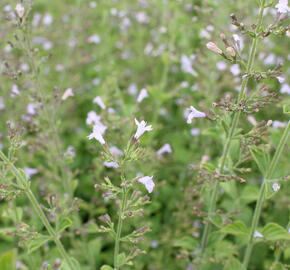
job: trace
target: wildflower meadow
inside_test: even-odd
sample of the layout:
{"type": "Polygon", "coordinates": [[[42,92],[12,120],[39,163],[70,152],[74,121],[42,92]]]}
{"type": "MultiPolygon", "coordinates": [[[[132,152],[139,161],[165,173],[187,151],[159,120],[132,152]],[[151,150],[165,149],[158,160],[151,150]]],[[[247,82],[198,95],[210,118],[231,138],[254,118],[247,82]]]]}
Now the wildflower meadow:
{"type": "Polygon", "coordinates": [[[290,270],[290,97],[290,44],[289,11],[288,0],[74,0],[0,0],[0,260],[0,270],[248,270],[290,270]]]}

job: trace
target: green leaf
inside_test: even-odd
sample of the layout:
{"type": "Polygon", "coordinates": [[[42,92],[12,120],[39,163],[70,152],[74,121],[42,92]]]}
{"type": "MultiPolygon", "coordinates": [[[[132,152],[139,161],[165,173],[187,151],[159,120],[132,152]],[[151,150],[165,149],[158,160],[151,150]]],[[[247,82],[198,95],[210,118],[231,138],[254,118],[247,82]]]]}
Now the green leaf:
{"type": "Polygon", "coordinates": [[[59,233],[63,231],[67,228],[71,226],[72,225],[72,221],[69,218],[65,217],[67,218],[63,218],[60,222],[57,227],[57,230],[59,233]]]}
{"type": "Polygon", "coordinates": [[[259,188],[255,186],[249,185],[247,185],[243,190],[241,194],[241,200],[242,200],[247,204],[252,202],[257,201],[259,194],[259,188]]]}
{"type": "Polygon", "coordinates": [[[125,253],[122,253],[117,256],[117,261],[116,265],[117,263],[116,267],[118,267],[118,268],[126,264],[127,260],[125,253]]]}
{"type": "Polygon", "coordinates": [[[10,251],[5,253],[0,256],[0,269],[3,270],[15,270],[16,268],[16,250],[12,250],[10,251]]]}
{"type": "Polygon", "coordinates": [[[221,232],[228,234],[237,235],[242,235],[246,236],[249,235],[249,230],[245,224],[241,221],[236,221],[232,223],[228,225],[227,225],[221,229],[221,232]]]}
{"type": "Polygon", "coordinates": [[[103,265],[100,269],[101,270],[114,270],[111,266],[107,265],[103,265]]]}
{"type": "Polygon", "coordinates": [[[269,154],[267,153],[265,149],[259,148],[255,146],[252,146],[250,150],[252,156],[256,163],[259,168],[259,169],[264,176],[266,175],[270,162],[269,154]]]}
{"type": "Polygon", "coordinates": [[[223,269],[224,270],[243,270],[243,267],[239,260],[233,258],[233,259],[228,260],[225,265],[223,269]]]}
{"type": "Polygon", "coordinates": [[[39,248],[44,244],[50,240],[51,240],[51,238],[50,236],[40,235],[36,237],[38,238],[34,238],[27,240],[26,245],[28,250],[28,254],[32,253],[33,252],[39,248]]]}
{"type": "Polygon", "coordinates": [[[175,240],[173,245],[176,247],[178,247],[190,250],[195,249],[198,245],[198,241],[194,238],[189,236],[185,236],[179,239],[175,240]]]}
{"type": "MultiPolygon", "coordinates": [[[[79,263],[75,258],[71,257],[70,258],[70,259],[73,265],[74,265],[74,269],[73,270],[81,270],[80,264],[79,263]]],[[[62,270],[72,270],[71,268],[71,266],[70,268],[65,260],[63,260],[60,268],[62,270]]]]}
{"type": "Polygon", "coordinates": [[[283,240],[290,240],[290,235],[286,229],[279,225],[275,223],[268,223],[261,231],[261,232],[264,236],[266,240],[274,241],[283,240]]]}

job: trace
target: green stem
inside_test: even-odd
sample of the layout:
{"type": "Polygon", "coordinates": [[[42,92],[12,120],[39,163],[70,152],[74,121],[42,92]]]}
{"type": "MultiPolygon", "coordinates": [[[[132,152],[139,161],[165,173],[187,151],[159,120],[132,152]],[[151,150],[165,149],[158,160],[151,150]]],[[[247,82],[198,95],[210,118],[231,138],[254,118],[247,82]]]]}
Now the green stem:
{"type": "Polygon", "coordinates": [[[25,193],[32,205],[37,215],[48,232],[55,244],[59,252],[62,256],[71,270],[75,269],[73,264],[63,246],[60,240],[58,235],[53,228],[49,222],[35,196],[30,188],[30,186],[25,177],[10,161],[2,151],[0,151],[0,157],[3,161],[5,163],[10,167],[13,174],[18,181],[24,188],[25,193]]]}
{"type": "Polygon", "coordinates": [[[285,129],[279,143],[269,167],[269,168],[266,173],[265,178],[261,186],[259,196],[256,205],[253,218],[252,221],[250,233],[250,238],[247,244],[243,262],[243,269],[246,270],[248,266],[252,251],[254,244],[254,234],[257,228],[259,221],[263,204],[265,200],[266,190],[266,184],[267,180],[272,178],[278,162],[289,137],[290,133],[290,122],[289,120],[287,126],[285,129]]]}
{"type": "MultiPolygon", "coordinates": [[[[239,110],[234,116],[232,120],[230,128],[223,151],[219,167],[219,171],[221,174],[224,173],[225,166],[231,144],[233,138],[240,118],[241,113],[239,110]]],[[[262,0],[257,25],[255,32],[255,36],[253,39],[250,50],[250,55],[248,60],[246,69],[246,73],[250,73],[252,70],[256,53],[257,46],[258,42],[258,34],[262,24],[264,9],[265,4],[265,0],[262,0]]],[[[212,191],[210,203],[208,211],[208,215],[209,219],[210,219],[216,209],[217,200],[219,188],[220,184],[217,180],[214,184],[213,191],[212,191]]],[[[208,237],[211,230],[211,224],[209,220],[205,226],[203,233],[201,245],[202,252],[205,250],[208,242],[208,237]]],[[[245,90],[249,80],[248,77],[243,80],[237,101],[237,105],[245,95],[245,90]]]]}
{"type": "Polygon", "coordinates": [[[120,247],[120,242],[122,230],[123,222],[123,215],[126,207],[127,201],[127,192],[126,187],[123,187],[122,190],[122,196],[121,207],[119,211],[119,214],[117,228],[115,241],[114,256],[114,269],[118,270],[118,266],[117,261],[119,253],[120,247]]]}

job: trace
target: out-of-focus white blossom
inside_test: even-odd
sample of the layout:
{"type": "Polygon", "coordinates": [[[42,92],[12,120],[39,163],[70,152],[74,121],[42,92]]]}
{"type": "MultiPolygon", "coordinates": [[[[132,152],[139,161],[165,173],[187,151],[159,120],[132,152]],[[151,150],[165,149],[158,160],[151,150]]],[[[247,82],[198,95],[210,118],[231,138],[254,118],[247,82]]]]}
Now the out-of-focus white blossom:
{"type": "Polygon", "coordinates": [[[43,16],[43,24],[47,26],[51,25],[53,21],[53,18],[51,14],[47,13],[43,16]]]}
{"type": "Polygon", "coordinates": [[[88,136],[87,137],[89,140],[94,139],[95,139],[101,143],[103,146],[106,143],[102,135],[103,134],[103,130],[102,126],[100,126],[97,124],[95,124],[93,128],[93,132],[88,136]]]}
{"type": "Polygon", "coordinates": [[[20,4],[20,3],[16,5],[15,9],[16,13],[19,18],[23,18],[23,17],[25,13],[25,9],[22,4],[20,4]]]}
{"type": "Polygon", "coordinates": [[[255,231],[253,236],[256,238],[263,238],[264,237],[263,234],[262,235],[259,231],[255,231]]]}
{"type": "Polygon", "coordinates": [[[202,118],[206,117],[206,114],[203,112],[201,112],[196,109],[192,106],[191,106],[187,109],[189,112],[189,113],[187,117],[187,123],[190,124],[192,123],[193,118],[202,118]]]}
{"type": "Polygon", "coordinates": [[[240,68],[239,64],[235,64],[231,66],[230,69],[231,73],[235,76],[239,75],[241,71],[240,68]]]}
{"type": "Polygon", "coordinates": [[[190,58],[187,56],[183,54],[181,57],[181,67],[182,71],[185,71],[183,72],[188,73],[194,76],[197,76],[197,74],[195,70],[194,70],[192,66],[194,58],[196,57],[194,56],[190,58]]]}
{"type": "Polygon", "coordinates": [[[4,100],[2,96],[0,96],[0,110],[4,110],[5,109],[5,105],[4,100]]]}
{"type": "Polygon", "coordinates": [[[91,110],[88,114],[86,121],[86,124],[89,125],[93,124],[98,126],[100,128],[102,136],[105,132],[105,130],[108,128],[101,122],[101,118],[100,116],[95,113],[97,112],[92,111],[91,110]]]}
{"type": "Polygon", "coordinates": [[[280,90],[281,93],[286,94],[290,94],[290,88],[289,84],[283,84],[280,90]]]}
{"type": "Polygon", "coordinates": [[[112,146],[109,148],[112,155],[118,157],[118,156],[122,156],[124,154],[122,150],[121,150],[115,146],[112,146]]]}
{"type": "Polygon", "coordinates": [[[100,96],[98,96],[94,98],[93,103],[98,105],[101,109],[106,109],[106,106],[100,96]]]}
{"type": "Polygon", "coordinates": [[[152,193],[153,189],[154,189],[155,185],[153,181],[153,176],[143,176],[145,177],[141,177],[137,179],[137,181],[143,184],[149,193],[152,193]]]}
{"type": "Polygon", "coordinates": [[[142,88],[137,98],[137,102],[140,103],[146,98],[149,96],[148,93],[147,89],[143,88],[143,90],[142,88]]]}
{"type": "Polygon", "coordinates": [[[192,136],[198,136],[200,133],[200,129],[198,128],[193,128],[193,130],[192,128],[190,132],[192,136]]]}
{"type": "Polygon", "coordinates": [[[153,129],[151,125],[147,126],[145,125],[147,124],[143,119],[140,123],[135,117],[135,123],[137,126],[137,130],[134,136],[134,137],[137,141],[140,137],[141,136],[147,131],[152,131],[153,129]]]}
{"type": "Polygon", "coordinates": [[[13,98],[21,94],[20,93],[18,86],[15,84],[13,84],[11,90],[11,94],[9,95],[13,98]]]}
{"type": "Polygon", "coordinates": [[[62,96],[62,100],[65,100],[69,97],[73,97],[74,95],[72,88],[70,88],[66,89],[66,90],[62,96]]]}
{"type": "Polygon", "coordinates": [[[87,39],[89,43],[99,44],[101,41],[101,39],[99,35],[95,34],[89,37],[87,38],[89,39],[87,39]]]}
{"type": "Polygon", "coordinates": [[[106,161],[102,164],[105,164],[103,165],[109,168],[119,168],[119,164],[116,162],[110,161],[106,161]]]}
{"type": "Polygon", "coordinates": [[[290,10],[288,6],[288,0],[279,0],[279,2],[275,7],[278,11],[280,13],[286,13],[290,11],[290,10]]]}
{"type": "Polygon", "coordinates": [[[38,103],[29,103],[27,106],[26,110],[28,114],[33,115],[35,115],[37,112],[37,108],[38,108],[40,104],[38,103]]]}
{"type": "Polygon", "coordinates": [[[274,183],[272,186],[273,191],[277,192],[280,188],[280,185],[278,183],[274,183]]]}
{"type": "Polygon", "coordinates": [[[38,170],[34,168],[30,168],[26,167],[27,168],[23,168],[24,171],[28,178],[28,179],[32,178],[30,177],[38,173],[38,170]]]}
{"type": "Polygon", "coordinates": [[[272,123],[272,127],[275,129],[287,127],[285,126],[288,125],[284,122],[282,122],[278,120],[274,120],[272,123]]]}
{"type": "Polygon", "coordinates": [[[159,155],[161,155],[165,153],[172,153],[172,149],[170,145],[171,144],[164,144],[156,153],[159,155]]]}
{"type": "Polygon", "coordinates": [[[284,83],[285,82],[285,78],[280,76],[277,76],[276,79],[277,79],[279,83],[284,83]]]}

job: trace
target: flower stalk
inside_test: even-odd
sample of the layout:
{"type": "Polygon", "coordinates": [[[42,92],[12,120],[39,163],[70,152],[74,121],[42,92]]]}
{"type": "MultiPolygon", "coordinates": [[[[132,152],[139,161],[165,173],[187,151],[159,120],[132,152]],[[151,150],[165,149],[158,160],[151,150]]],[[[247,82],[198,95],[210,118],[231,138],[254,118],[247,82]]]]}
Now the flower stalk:
{"type": "Polygon", "coordinates": [[[75,269],[74,265],[62,244],[60,240],[59,241],[59,236],[49,222],[42,209],[34,194],[31,189],[29,183],[25,177],[11,162],[1,150],[0,151],[0,157],[6,165],[10,167],[12,173],[22,187],[26,195],[33,207],[37,215],[41,221],[44,227],[45,227],[51,238],[54,242],[59,252],[71,270],[75,269]]]}
{"type": "MultiPolygon", "coordinates": [[[[251,45],[249,58],[246,67],[246,73],[250,73],[252,70],[255,58],[258,41],[259,37],[258,36],[262,23],[265,6],[265,0],[262,0],[261,3],[260,8],[257,25],[255,31],[255,35],[251,45]]],[[[241,112],[235,113],[231,123],[229,132],[224,146],[220,164],[219,167],[219,173],[223,174],[224,172],[226,162],[231,144],[233,138],[240,118],[241,112]]],[[[210,218],[216,210],[217,198],[220,184],[217,180],[214,184],[213,191],[212,191],[210,203],[208,211],[208,217],[210,218]]],[[[206,248],[208,241],[209,234],[211,230],[211,224],[209,220],[205,226],[203,233],[202,239],[201,246],[203,252],[206,248]]],[[[249,78],[244,78],[242,83],[237,101],[237,105],[245,95],[245,90],[248,84],[249,78]]]]}
{"type": "Polygon", "coordinates": [[[288,121],[288,123],[285,129],[278,145],[277,149],[271,162],[268,170],[266,171],[265,178],[261,186],[258,199],[256,205],[250,231],[250,236],[246,249],[244,256],[243,265],[243,269],[246,270],[248,266],[252,251],[254,244],[254,232],[256,231],[259,221],[261,213],[262,208],[266,197],[266,185],[268,180],[272,179],[275,170],[278,162],[289,137],[290,133],[290,121],[288,121]]]}

